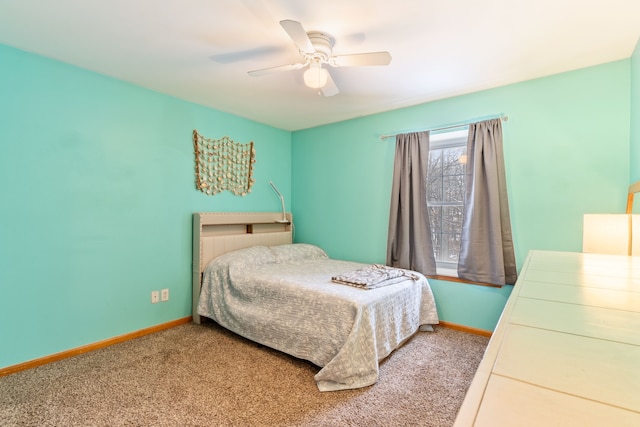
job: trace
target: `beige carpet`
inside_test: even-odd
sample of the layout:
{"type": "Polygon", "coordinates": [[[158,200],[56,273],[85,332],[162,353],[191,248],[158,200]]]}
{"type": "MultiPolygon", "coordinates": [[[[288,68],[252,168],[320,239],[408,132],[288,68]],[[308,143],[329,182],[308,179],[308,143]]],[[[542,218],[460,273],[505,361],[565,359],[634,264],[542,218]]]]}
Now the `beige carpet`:
{"type": "Polygon", "coordinates": [[[451,426],[488,341],[487,338],[438,327],[435,332],[420,332],[381,363],[379,380],[375,385],[355,390],[320,393],[312,379],[318,368],[313,365],[243,339],[209,322],[205,325],[188,324],[37,368],[0,378],[0,426],[368,426],[451,426]]]}

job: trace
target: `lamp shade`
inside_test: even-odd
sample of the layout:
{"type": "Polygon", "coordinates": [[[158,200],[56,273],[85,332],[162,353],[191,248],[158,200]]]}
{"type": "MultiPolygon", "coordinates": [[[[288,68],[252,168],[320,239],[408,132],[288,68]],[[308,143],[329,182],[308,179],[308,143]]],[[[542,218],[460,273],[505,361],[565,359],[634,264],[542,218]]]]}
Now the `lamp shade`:
{"type": "Polygon", "coordinates": [[[320,63],[316,62],[311,62],[309,69],[305,71],[303,75],[304,81],[307,86],[312,88],[317,89],[324,87],[327,83],[328,77],[328,71],[322,67],[320,63]]]}
{"type": "Polygon", "coordinates": [[[583,252],[588,253],[612,254],[625,255],[640,255],[640,215],[626,214],[585,214],[583,222],[583,252]]]}

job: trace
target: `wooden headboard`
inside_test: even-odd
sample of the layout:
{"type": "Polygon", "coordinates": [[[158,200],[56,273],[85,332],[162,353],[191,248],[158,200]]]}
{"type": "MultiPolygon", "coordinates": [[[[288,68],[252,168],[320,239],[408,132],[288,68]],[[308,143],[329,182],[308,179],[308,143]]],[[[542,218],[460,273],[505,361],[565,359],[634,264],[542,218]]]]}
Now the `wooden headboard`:
{"type": "Polygon", "coordinates": [[[218,212],[201,212],[193,214],[193,232],[192,291],[193,295],[192,306],[192,315],[194,323],[200,323],[201,319],[197,312],[197,307],[201,289],[202,273],[209,262],[216,257],[228,252],[253,246],[272,246],[292,243],[292,217],[290,213],[285,214],[288,222],[282,222],[282,212],[268,213],[244,212],[240,213],[218,212]]]}

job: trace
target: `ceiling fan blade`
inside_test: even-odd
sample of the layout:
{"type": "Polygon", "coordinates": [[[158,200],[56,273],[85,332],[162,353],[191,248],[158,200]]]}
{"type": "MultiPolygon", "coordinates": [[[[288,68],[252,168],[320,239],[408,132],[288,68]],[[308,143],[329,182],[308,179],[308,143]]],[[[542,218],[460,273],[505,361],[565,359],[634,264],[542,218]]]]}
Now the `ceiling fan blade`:
{"type": "Polygon", "coordinates": [[[316,52],[306,32],[303,27],[299,22],[291,20],[281,20],[280,24],[297,46],[302,52],[310,54],[316,52]]]}
{"type": "Polygon", "coordinates": [[[217,63],[224,64],[229,64],[237,62],[245,61],[283,52],[284,49],[280,47],[270,46],[264,46],[266,47],[261,47],[238,51],[216,54],[209,56],[209,59],[217,63]]]}
{"type": "Polygon", "coordinates": [[[306,65],[302,63],[296,63],[294,64],[290,64],[267,68],[249,71],[248,74],[255,77],[260,76],[266,75],[277,72],[294,70],[303,68],[306,65]]]}
{"type": "Polygon", "coordinates": [[[327,83],[321,89],[322,94],[327,97],[332,96],[333,96],[339,93],[339,90],[334,81],[332,78],[330,73],[328,73],[327,79],[327,83]]]}
{"type": "Polygon", "coordinates": [[[362,66],[369,66],[388,65],[391,61],[391,57],[390,53],[385,51],[386,52],[378,52],[354,54],[335,56],[329,59],[329,64],[335,67],[362,66]]]}

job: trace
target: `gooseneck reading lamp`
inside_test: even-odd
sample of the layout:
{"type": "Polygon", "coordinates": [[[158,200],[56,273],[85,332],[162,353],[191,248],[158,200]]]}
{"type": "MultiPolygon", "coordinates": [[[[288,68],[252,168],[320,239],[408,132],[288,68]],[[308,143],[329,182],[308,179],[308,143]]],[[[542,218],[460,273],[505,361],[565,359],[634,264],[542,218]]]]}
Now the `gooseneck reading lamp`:
{"type": "Polygon", "coordinates": [[[280,199],[282,206],[282,212],[283,216],[281,220],[276,220],[277,223],[289,224],[291,222],[287,219],[286,215],[284,198],[282,194],[281,194],[271,180],[270,182],[269,180],[269,184],[280,199]]]}

